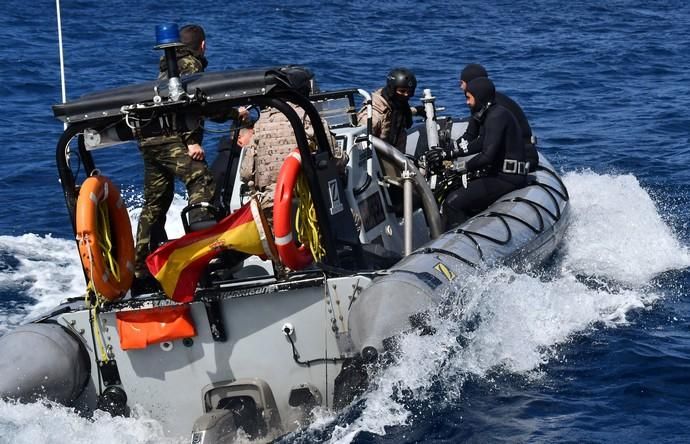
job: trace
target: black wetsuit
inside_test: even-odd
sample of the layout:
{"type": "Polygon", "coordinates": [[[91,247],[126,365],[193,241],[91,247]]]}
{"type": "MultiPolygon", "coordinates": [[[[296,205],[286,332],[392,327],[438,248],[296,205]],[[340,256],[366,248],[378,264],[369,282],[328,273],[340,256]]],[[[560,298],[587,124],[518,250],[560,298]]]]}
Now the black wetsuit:
{"type": "Polygon", "coordinates": [[[520,105],[503,93],[496,91],[495,96],[495,103],[504,107],[510,111],[516,119],[521,130],[523,139],[525,146],[527,159],[530,163],[530,171],[535,171],[538,164],[538,155],[536,147],[532,142],[532,131],[526,116],[520,105]]]}
{"type": "Polygon", "coordinates": [[[486,110],[482,119],[478,123],[478,138],[475,143],[469,143],[469,154],[479,153],[474,157],[466,162],[466,167],[471,177],[474,173],[476,178],[470,178],[467,189],[461,187],[449,192],[443,203],[443,213],[449,226],[453,226],[462,222],[472,215],[485,209],[500,196],[519,188],[526,186],[528,177],[524,174],[511,174],[503,172],[504,160],[508,159],[514,161],[523,162],[527,160],[525,147],[521,131],[516,118],[507,108],[497,104],[493,104],[486,110]]]}
{"type": "MultiPolygon", "coordinates": [[[[516,120],[521,131],[523,141],[525,146],[526,154],[526,160],[530,162],[530,171],[535,171],[538,164],[538,153],[536,147],[532,142],[532,131],[526,116],[523,110],[516,102],[506,95],[496,90],[495,95],[494,103],[502,106],[512,113],[516,120]]],[[[476,138],[479,134],[479,126],[477,121],[471,118],[465,133],[462,137],[470,142],[469,153],[477,151],[472,151],[472,145],[478,144],[481,140],[476,138]]]]}

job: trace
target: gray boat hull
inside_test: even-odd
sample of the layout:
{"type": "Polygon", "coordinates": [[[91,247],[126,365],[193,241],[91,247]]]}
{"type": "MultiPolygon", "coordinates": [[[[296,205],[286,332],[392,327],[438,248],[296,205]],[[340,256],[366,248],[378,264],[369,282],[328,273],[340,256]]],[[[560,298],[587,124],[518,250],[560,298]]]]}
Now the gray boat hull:
{"type": "Polygon", "coordinates": [[[89,374],[89,359],[79,340],[61,326],[53,323],[36,323],[21,326],[0,338],[0,375],[0,393],[2,397],[14,399],[24,402],[31,402],[40,399],[46,399],[70,406],[77,399],[84,388],[89,374]]]}

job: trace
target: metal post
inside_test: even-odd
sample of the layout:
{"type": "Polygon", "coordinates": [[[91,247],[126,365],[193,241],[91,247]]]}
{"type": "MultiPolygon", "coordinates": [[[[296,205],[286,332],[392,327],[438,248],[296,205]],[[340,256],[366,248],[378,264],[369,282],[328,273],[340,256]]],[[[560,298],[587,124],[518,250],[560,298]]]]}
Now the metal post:
{"type": "Polygon", "coordinates": [[[436,98],[432,96],[430,89],[424,89],[423,91],[424,95],[421,100],[424,103],[426,116],[427,116],[426,123],[427,140],[429,148],[439,146],[439,141],[438,130],[436,121],[435,108],[434,102],[436,98]]]}
{"type": "Polygon", "coordinates": [[[407,164],[401,175],[403,183],[403,204],[404,226],[404,252],[405,256],[411,254],[413,241],[413,223],[412,219],[413,211],[413,187],[414,173],[408,169],[407,164]]]}
{"type": "Polygon", "coordinates": [[[156,45],[153,49],[163,49],[167,65],[168,92],[169,98],[173,101],[177,101],[186,93],[179,77],[179,69],[177,63],[177,57],[176,48],[186,46],[180,42],[179,30],[177,24],[173,23],[169,23],[156,26],[156,45]]]}
{"type": "Polygon", "coordinates": [[[424,177],[410,159],[397,149],[386,142],[376,137],[372,137],[372,143],[379,156],[387,159],[393,163],[398,165],[401,171],[407,169],[413,172],[411,179],[414,181],[431,233],[431,237],[434,239],[441,235],[444,231],[443,225],[436,200],[424,177]]]}
{"type": "MultiPolygon", "coordinates": [[[[61,99],[62,103],[66,103],[66,87],[64,67],[64,62],[63,43],[62,36],[61,15],[61,11],[60,0],[56,0],[57,25],[58,35],[59,56],[60,66],[61,92],[61,99]]],[[[67,122],[63,122],[63,129],[67,129],[67,122]]]]}
{"type": "MultiPolygon", "coordinates": [[[[367,149],[372,150],[372,123],[373,111],[371,95],[367,91],[362,89],[358,89],[358,93],[364,97],[365,99],[364,103],[366,107],[367,113],[367,149]]],[[[369,155],[371,156],[367,159],[366,169],[367,167],[367,174],[371,177],[373,177],[373,156],[369,155]]]]}

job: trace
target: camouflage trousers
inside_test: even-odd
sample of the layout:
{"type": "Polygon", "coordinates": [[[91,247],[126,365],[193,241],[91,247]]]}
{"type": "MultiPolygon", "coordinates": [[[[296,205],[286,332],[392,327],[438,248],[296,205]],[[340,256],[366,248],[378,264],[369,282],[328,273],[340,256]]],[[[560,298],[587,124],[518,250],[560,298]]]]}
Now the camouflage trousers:
{"type": "Polygon", "coordinates": [[[155,246],[167,239],[164,228],[166,220],[166,214],[173,200],[175,187],[175,176],[185,184],[190,205],[201,202],[211,202],[215,188],[212,176],[205,161],[195,161],[188,154],[188,150],[185,144],[181,142],[141,147],[144,163],[144,202],[138,225],[136,237],[135,272],[136,277],[145,276],[148,272],[145,262],[146,258],[155,246]]]}

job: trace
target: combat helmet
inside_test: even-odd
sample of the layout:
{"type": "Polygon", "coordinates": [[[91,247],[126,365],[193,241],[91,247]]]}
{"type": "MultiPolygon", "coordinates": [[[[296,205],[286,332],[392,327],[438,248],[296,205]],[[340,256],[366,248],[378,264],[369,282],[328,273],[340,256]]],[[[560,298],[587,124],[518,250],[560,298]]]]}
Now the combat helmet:
{"type": "Polygon", "coordinates": [[[410,88],[410,96],[414,96],[415,89],[417,85],[417,80],[413,72],[405,68],[395,68],[389,72],[387,76],[387,86],[390,92],[394,92],[396,88],[410,88]]]}

